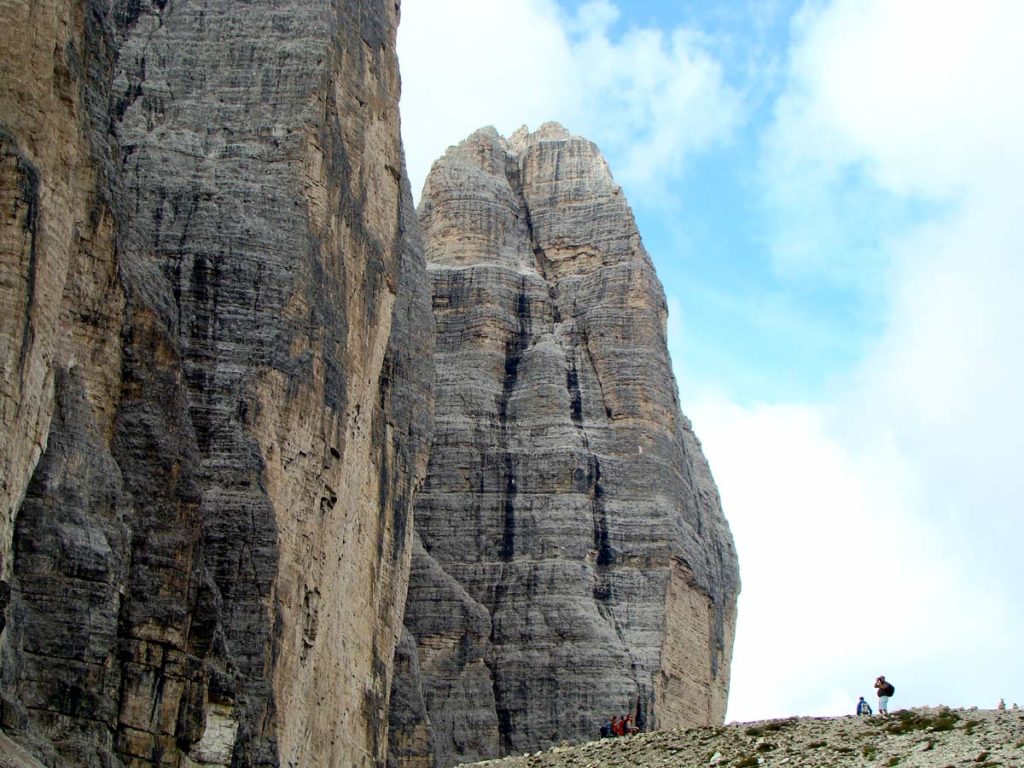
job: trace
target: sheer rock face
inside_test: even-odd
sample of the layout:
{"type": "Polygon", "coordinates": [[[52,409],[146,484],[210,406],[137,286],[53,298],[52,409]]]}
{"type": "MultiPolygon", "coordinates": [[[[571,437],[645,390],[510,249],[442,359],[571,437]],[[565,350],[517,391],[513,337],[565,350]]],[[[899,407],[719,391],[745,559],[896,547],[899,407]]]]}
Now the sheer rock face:
{"type": "Polygon", "coordinates": [[[609,715],[632,713],[644,729],[723,722],[739,580],[733,544],[706,461],[680,406],[667,352],[665,298],[622,193],[594,145],[550,123],[531,135],[522,130],[506,142],[490,128],[477,132],[434,164],[420,206],[437,329],[435,432],[427,478],[416,502],[416,542],[405,620],[410,636],[400,650],[391,715],[393,765],[438,766],[544,747],[565,739],[592,738],[609,715]]]}
{"type": "Polygon", "coordinates": [[[398,122],[397,4],[381,0],[237,4],[228,0],[0,0],[0,486],[0,726],[43,762],[58,766],[243,765],[359,766],[384,761],[391,656],[399,636],[411,547],[411,492],[426,468],[431,399],[433,330],[421,243],[404,172],[398,122]]]}

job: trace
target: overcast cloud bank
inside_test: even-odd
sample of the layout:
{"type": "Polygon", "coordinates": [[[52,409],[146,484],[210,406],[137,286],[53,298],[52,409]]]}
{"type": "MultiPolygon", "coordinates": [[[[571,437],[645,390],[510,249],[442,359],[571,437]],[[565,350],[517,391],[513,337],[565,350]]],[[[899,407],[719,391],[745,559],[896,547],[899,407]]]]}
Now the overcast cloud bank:
{"type": "Polygon", "coordinates": [[[1024,237],[1018,225],[1024,101],[1013,81],[1022,58],[1011,38],[1021,22],[1021,7],[1006,3],[962,4],[882,1],[837,3],[799,14],[789,77],[764,140],[765,187],[775,203],[778,269],[819,274],[825,279],[874,280],[884,314],[881,333],[832,402],[738,408],[708,400],[692,406],[737,537],[746,591],[742,626],[783,626],[778,641],[751,630],[740,635],[730,715],[739,718],[786,712],[832,713],[880,672],[902,681],[900,702],[993,706],[1000,696],[1024,698],[1024,674],[1012,648],[1023,630],[1019,554],[1022,526],[1017,504],[1024,493],[1024,474],[1017,470],[1024,424],[1019,398],[1024,370],[1022,302],[1024,237]],[[860,205],[938,204],[916,222],[849,207],[851,188],[860,205]],[[868,226],[862,264],[830,262],[832,251],[854,253],[836,236],[868,226]],[[832,682],[827,693],[768,679],[761,665],[772,658],[790,679],[832,682]],[[780,595],[802,580],[813,581],[809,598],[778,612],[780,595]]]}

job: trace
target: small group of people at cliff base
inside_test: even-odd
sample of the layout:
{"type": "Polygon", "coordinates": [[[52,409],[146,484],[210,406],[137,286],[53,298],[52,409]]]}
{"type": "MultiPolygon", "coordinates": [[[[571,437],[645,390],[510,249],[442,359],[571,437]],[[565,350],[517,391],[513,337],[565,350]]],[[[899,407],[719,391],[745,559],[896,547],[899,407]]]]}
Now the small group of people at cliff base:
{"type": "MultiPolygon", "coordinates": [[[[883,675],[876,678],[874,685],[878,698],[878,711],[879,715],[888,714],[888,704],[890,697],[894,695],[895,689],[893,685],[883,675]]],[[[856,709],[857,716],[869,716],[873,714],[870,706],[862,695],[858,701],[856,709]]]]}
{"type": "Polygon", "coordinates": [[[623,717],[613,716],[610,721],[605,722],[601,727],[600,734],[602,738],[614,737],[631,735],[639,732],[639,728],[632,722],[632,716],[628,714],[623,717]]]}

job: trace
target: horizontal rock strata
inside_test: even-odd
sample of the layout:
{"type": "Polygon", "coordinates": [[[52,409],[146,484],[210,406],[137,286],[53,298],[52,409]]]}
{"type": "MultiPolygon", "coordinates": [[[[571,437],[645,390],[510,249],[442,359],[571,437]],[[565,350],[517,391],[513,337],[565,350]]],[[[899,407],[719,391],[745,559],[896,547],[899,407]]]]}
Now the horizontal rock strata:
{"type": "Polygon", "coordinates": [[[478,131],[434,164],[420,206],[437,329],[435,430],[427,478],[416,502],[416,544],[405,621],[410,637],[401,644],[391,717],[394,766],[443,766],[592,736],[611,713],[632,713],[643,728],[720,723],[724,718],[739,580],[732,540],[701,448],[681,410],[666,348],[666,301],[623,194],[594,145],[550,123],[531,135],[522,130],[506,142],[491,129],[478,131]]]}
{"type": "Polygon", "coordinates": [[[0,5],[0,487],[0,727],[43,763],[59,766],[370,766],[384,760],[391,657],[399,636],[411,547],[411,495],[426,466],[432,385],[432,321],[417,222],[404,173],[398,121],[397,4],[382,0],[240,4],[226,0],[1,0],[0,5]]]}

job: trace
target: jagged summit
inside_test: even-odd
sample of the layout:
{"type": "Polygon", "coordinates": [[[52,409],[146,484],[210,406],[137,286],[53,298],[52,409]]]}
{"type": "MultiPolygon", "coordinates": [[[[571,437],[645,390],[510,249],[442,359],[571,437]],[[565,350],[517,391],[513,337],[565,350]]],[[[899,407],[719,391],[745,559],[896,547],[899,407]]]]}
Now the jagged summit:
{"type": "Polygon", "coordinates": [[[444,156],[460,154],[460,147],[467,144],[472,144],[478,140],[489,141],[497,141],[508,152],[520,154],[531,144],[541,141],[555,141],[573,138],[589,141],[583,137],[573,134],[560,123],[556,121],[546,121],[539,126],[536,131],[530,131],[529,126],[524,124],[514,131],[509,137],[505,137],[492,125],[484,126],[474,131],[459,143],[448,147],[444,156]]]}
{"type": "Polygon", "coordinates": [[[419,210],[429,267],[496,263],[558,279],[562,275],[583,275],[597,268],[623,264],[639,259],[647,261],[651,278],[657,281],[630,209],[607,164],[596,145],[552,122],[531,133],[523,126],[507,141],[492,126],[477,130],[435,162],[424,185],[419,210]]]}
{"type": "Polygon", "coordinates": [[[535,132],[530,132],[528,126],[524,125],[515,131],[508,140],[508,145],[514,152],[521,153],[531,144],[542,141],[559,141],[574,138],[588,141],[582,137],[572,134],[557,121],[550,121],[543,123],[535,132]]]}

